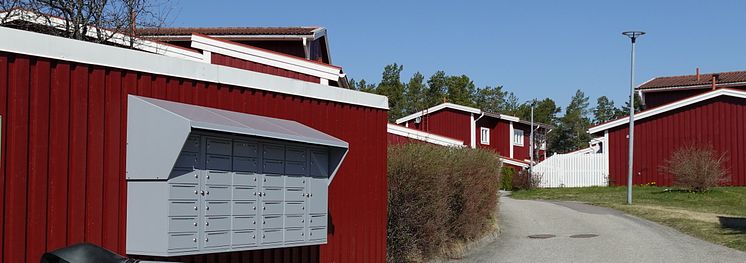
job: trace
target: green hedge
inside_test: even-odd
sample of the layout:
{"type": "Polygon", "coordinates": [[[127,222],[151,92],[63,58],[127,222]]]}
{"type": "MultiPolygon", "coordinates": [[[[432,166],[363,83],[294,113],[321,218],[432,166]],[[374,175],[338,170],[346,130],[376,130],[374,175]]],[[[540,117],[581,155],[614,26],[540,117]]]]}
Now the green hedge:
{"type": "Polygon", "coordinates": [[[454,244],[476,239],[493,230],[495,223],[494,213],[497,205],[500,167],[498,156],[493,152],[482,150],[449,148],[426,144],[391,145],[388,150],[388,215],[387,262],[419,262],[443,255],[454,244]]]}

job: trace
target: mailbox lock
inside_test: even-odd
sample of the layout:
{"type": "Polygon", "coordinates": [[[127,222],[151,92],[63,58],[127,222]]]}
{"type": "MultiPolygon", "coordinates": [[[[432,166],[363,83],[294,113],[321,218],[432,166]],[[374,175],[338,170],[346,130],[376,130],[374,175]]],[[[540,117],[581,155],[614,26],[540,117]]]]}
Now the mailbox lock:
{"type": "Polygon", "coordinates": [[[256,224],[256,221],[252,221],[253,224],[256,224]]]}
{"type": "Polygon", "coordinates": [[[301,236],[304,236],[304,233],[301,233],[301,236]]]}
{"type": "Polygon", "coordinates": [[[196,206],[194,206],[194,210],[197,210],[199,208],[196,206]]]}
{"type": "Polygon", "coordinates": [[[209,195],[209,191],[206,191],[205,194],[208,195],[209,195]]]}
{"type": "Polygon", "coordinates": [[[209,226],[209,222],[205,222],[205,226],[209,226]]]}
{"type": "Polygon", "coordinates": [[[203,190],[199,193],[201,193],[201,195],[205,195],[205,191],[203,190]]]}
{"type": "Polygon", "coordinates": [[[266,210],[266,207],[263,207],[263,210],[266,210]]]}
{"type": "Polygon", "coordinates": [[[263,233],[262,238],[266,238],[266,235],[264,234],[263,233]]]}
{"type": "Polygon", "coordinates": [[[198,178],[198,174],[195,174],[195,178],[198,178]]]}
{"type": "Polygon", "coordinates": [[[253,210],[256,210],[256,207],[254,205],[253,210]]]}
{"type": "Polygon", "coordinates": [[[193,225],[196,226],[198,225],[197,222],[194,222],[193,225]]]}
{"type": "Polygon", "coordinates": [[[208,175],[206,175],[206,179],[210,179],[210,176],[208,175]]]}
{"type": "Polygon", "coordinates": [[[263,225],[266,224],[266,221],[263,221],[263,225]]]}
{"type": "Polygon", "coordinates": [[[304,223],[305,220],[301,220],[301,223],[304,223]]]}
{"type": "Polygon", "coordinates": [[[193,238],[193,242],[197,242],[197,239],[195,238],[193,238]]]}
{"type": "Polygon", "coordinates": [[[257,237],[254,235],[252,235],[252,239],[255,239],[257,237]]]}
{"type": "Polygon", "coordinates": [[[195,189],[194,194],[198,194],[198,191],[196,190],[195,189]]]}
{"type": "Polygon", "coordinates": [[[209,210],[209,206],[206,206],[205,210],[209,210]]]}
{"type": "Polygon", "coordinates": [[[205,242],[209,242],[209,239],[207,238],[205,238],[205,242]]]}

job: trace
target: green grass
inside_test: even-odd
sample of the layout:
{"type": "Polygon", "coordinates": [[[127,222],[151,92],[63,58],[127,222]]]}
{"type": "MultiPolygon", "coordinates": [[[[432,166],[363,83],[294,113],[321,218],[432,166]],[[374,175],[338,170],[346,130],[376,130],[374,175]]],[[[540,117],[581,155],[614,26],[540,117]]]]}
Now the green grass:
{"type": "Polygon", "coordinates": [[[512,197],[518,199],[532,199],[578,201],[616,209],[672,227],[680,231],[705,240],[740,250],[746,251],[746,231],[722,228],[719,224],[691,215],[695,213],[710,218],[715,215],[723,215],[746,216],[746,187],[718,187],[704,193],[696,193],[681,191],[670,191],[663,187],[645,186],[633,187],[633,205],[626,205],[626,187],[598,187],[542,189],[513,192],[512,197]]]}

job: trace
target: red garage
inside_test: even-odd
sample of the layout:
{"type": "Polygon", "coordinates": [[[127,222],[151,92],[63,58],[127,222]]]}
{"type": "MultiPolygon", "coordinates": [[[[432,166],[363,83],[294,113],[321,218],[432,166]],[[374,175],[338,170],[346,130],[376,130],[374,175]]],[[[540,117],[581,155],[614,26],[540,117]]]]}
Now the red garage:
{"type": "MultiPolygon", "coordinates": [[[[264,163],[265,185],[279,177],[269,177],[268,165],[284,165],[286,174],[294,164],[296,171],[314,170],[320,159],[331,164],[335,159],[342,165],[318,172],[328,174],[328,213],[320,214],[325,222],[308,224],[312,216],[297,206],[299,217],[284,217],[285,223],[295,220],[300,224],[298,229],[282,228],[264,231],[261,227],[231,232],[205,228],[193,233],[173,232],[177,219],[191,219],[187,215],[167,216],[173,227],[152,235],[168,235],[170,244],[162,252],[130,253],[132,257],[165,259],[189,262],[384,262],[386,252],[386,137],[387,101],[385,97],[330,86],[340,75],[339,68],[326,66],[298,73],[268,74],[210,63],[210,52],[197,53],[171,48],[194,59],[169,56],[0,27],[0,113],[2,117],[0,186],[1,234],[0,258],[5,262],[35,262],[44,252],[81,242],[95,243],[121,254],[129,253],[129,234],[134,231],[131,219],[134,208],[127,200],[134,200],[130,187],[135,183],[158,183],[171,188],[171,196],[153,195],[153,203],[170,201],[169,211],[177,211],[174,205],[192,202],[176,198],[174,187],[191,186],[187,181],[170,182],[169,169],[182,164],[192,142],[213,143],[214,149],[195,148],[203,157],[230,166],[230,160],[208,155],[222,151],[218,139],[201,139],[197,136],[220,137],[234,146],[226,149],[235,171],[237,160],[264,163]],[[236,245],[235,239],[266,235],[266,241],[275,236],[276,231],[285,231],[285,238],[297,233],[296,240],[276,240],[264,246],[261,241],[242,247],[236,245]],[[139,122],[137,135],[132,128],[132,104],[153,109],[137,115],[149,121],[139,122]],[[175,138],[183,139],[181,152],[169,150],[159,145],[175,138]],[[326,74],[319,78],[295,79],[287,76],[313,75],[319,72],[326,74]],[[152,173],[132,166],[148,163],[153,166],[152,173]],[[173,243],[193,241],[193,249],[173,243]],[[288,144],[276,155],[278,140],[288,144]],[[326,236],[311,243],[310,234],[326,236]],[[336,155],[323,147],[342,148],[336,155]],[[264,149],[264,157],[256,157],[256,149],[264,149]],[[138,152],[127,152],[138,144],[138,152]],[[321,151],[326,157],[313,157],[321,151]],[[162,157],[164,162],[152,161],[162,157]],[[251,148],[252,142],[260,148],[251,148]]],[[[275,188],[258,189],[248,179],[245,187],[227,182],[235,196],[239,189],[270,197],[273,191],[291,191],[304,188],[301,179],[283,175],[285,181],[275,188]]],[[[238,216],[199,212],[200,219],[194,222],[194,227],[233,216],[232,227],[237,225],[238,216]]],[[[210,199],[209,191],[195,202],[194,211],[222,208],[221,203],[210,199]]],[[[285,206],[305,203],[277,201],[264,207],[285,206]]],[[[263,216],[267,225],[279,217],[263,216]]],[[[235,203],[227,211],[236,211],[243,206],[235,203]]],[[[273,62],[265,70],[283,67],[273,62]]],[[[306,63],[283,58],[284,63],[306,63]]],[[[240,219],[262,219],[259,214],[240,219]]],[[[186,221],[178,227],[192,226],[192,221],[186,221]]],[[[183,167],[198,169],[200,165],[191,164],[183,167]]],[[[215,41],[204,36],[202,42],[215,41]]]]}
{"type": "MultiPolygon", "coordinates": [[[[746,128],[746,91],[734,89],[721,88],[665,104],[640,112],[635,116],[633,178],[633,184],[642,184],[654,182],[660,185],[671,185],[672,177],[659,169],[676,149],[683,146],[698,143],[712,144],[715,150],[726,155],[728,159],[725,166],[729,174],[729,185],[746,186],[746,143],[743,132],[746,128]]],[[[625,185],[627,181],[628,149],[628,131],[629,117],[620,119],[592,127],[588,132],[596,136],[603,136],[608,144],[609,181],[613,185],[625,185]]]]}

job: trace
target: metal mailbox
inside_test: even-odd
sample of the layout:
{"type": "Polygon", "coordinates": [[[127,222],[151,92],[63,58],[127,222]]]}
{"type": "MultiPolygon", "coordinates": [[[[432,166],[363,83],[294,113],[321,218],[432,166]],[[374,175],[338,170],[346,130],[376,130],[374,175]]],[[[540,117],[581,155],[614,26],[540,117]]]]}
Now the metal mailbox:
{"type": "Polygon", "coordinates": [[[328,186],[347,151],[347,143],[297,123],[293,122],[145,98],[129,96],[127,181],[128,185],[127,236],[127,253],[135,255],[172,256],[322,244],[326,243],[327,221],[328,186]],[[213,114],[211,122],[198,118],[213,114]],[[216,119],[214,115],[229,117],[231,121],[216,119]],[[184,124],[170,118],[177,118],[190,123],[184,124]],[[170,149],[178,145],[178,151],[170,149]]]}

